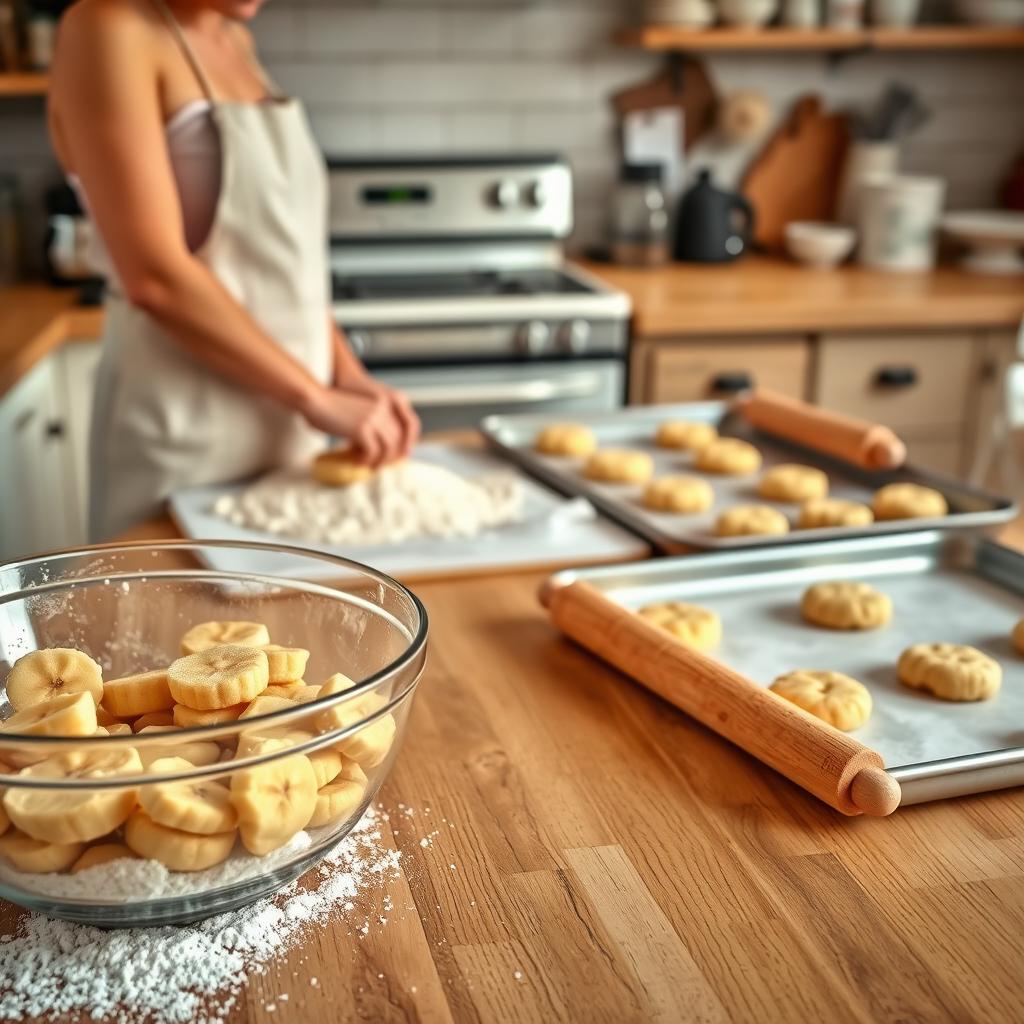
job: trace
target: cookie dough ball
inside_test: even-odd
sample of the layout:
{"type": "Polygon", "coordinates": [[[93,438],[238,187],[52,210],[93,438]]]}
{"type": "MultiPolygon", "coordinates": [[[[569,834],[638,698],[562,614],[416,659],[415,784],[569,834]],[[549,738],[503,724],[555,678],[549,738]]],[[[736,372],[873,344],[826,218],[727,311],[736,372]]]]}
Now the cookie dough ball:
{"type": "Polygon", "coordinates": [[[537,436],[534,443],[535,449],[540,453],[559,456],[582,457],[589,455],[597,449],[596,438],[588,428],[579,424],[561,423],[547,425],[537,436]]]}
{"type": "Polygon", "coordinates": [[[776,509],[769,506],[752,505],[733,507],[722,513],[718,518],[715,525],[715,534],[721,537],[729,537],[753,535],[781,535],[789,532],[789,523],[785,515],[776,509]]]}
{"type": "Polygon", "coordinates": [[[815,584],[805,591],[801,604],[801,612],[804,619],[812,624],[838,630],[868,630],[882,627],[892,618],[892,603],[889,597],[863,582],[851,581],[834,581],[815,584]]]}
{"type": "Polygon", "coordinates": [[[313,477],[321,483],[330,486],[346,486],[369,479],[375,474],[375,469],[358,461],[353,451],[349,448],[334,448],[321,453],[314,459],[311,469],[313,477]]]}
{"type": "Polygon", "coordinates": [[[669,421],[661,424],[658,429],[655,440],[658,447],[696,451],[702,449],[718,438],[717,428],[710,423],[681,421],[669,421]]]}
{"type": "Polygon", "coordinates": [[[1011,641],[1016,650],[1024,655],[1024,619],[1021,619],[1014,628],[1011,635],[1011,641]]]}
{"type": "Polygon", "coordinates": [[[801,507],[798,525],[799,529],[812,529],[834,527],[853,527],[869,525],[874,521],[874,514],[869,507],[860,503],[838,498],[820,498],[805,502],[801,507]]]}
{"type": "Polygon", "coordinates": [[[930,488],[911,483],[893,483],[883,487],[876,492],[873,499],[873,511],[877,520],[890,520],[939,517],[947,515],[949,511],[947,501],[943,495],[930,488]]]}
{"type": "Polygon", "coordinates": [[[770,687],[772,691],[818,718],[843,731],[849,731],[864,725],[872,711],[872,699],[866,687],[856,679],[841,673],[832,671],[796,670],[777,678],[770,687]]]}
{"type": "Polygon", "coordinates": [[[796,464],[779,464],[768,469],[761,478],[758,487],[758,494],[765,499],[786,502],[801,502],[823,498],[828,494],[829,482],[827,474],[817,468],[796,464]]]}
{"type": "Polygon", "coordinates": [[[652,477],[654,468],[651,456],[641,451],[622,449],[603,449],[592,454],[584,466],[584,475],[591,480],[618,483],[645,483],[652,477]]]}
{"type": "Polygon", "coordinates": [[[916,644],[904,650],[899,659],[897,670],[900,681],[910,687],[928,690],[935,696],[948,701],[973,701],[989,699],[999,691],[1002,678],[1002,669],[998,663],[973,647],[948,643],[916,644]]]}
{"type": "Polygon", "coordinates": [[[715,612],[699,606],[680,602],[663,602],[646,606],[640,609],[638,614],[646,620],[671,634],[677,639],[697,649],[708,649],[718,644],[721,639],[722,631],[720,618],[715,612]]]}
{"type": "Polygon", "coordinates": [[[707,510],[713,505],[714,494],[710,485],[703,478],[688,476],[673,476],[656,479],[650,482],[646,488],[642,500],[644,505],[652,510],[680,513],[693,513],[707,510]]]}
{"type": "Polygon", "coordinates": [[[741,439],[731,438],[719,438],[698,451],[695,464],[697,469],[705,472],[726,475],[746,475],[757,471],[762,463],[762,456],[757,448],[741,439]]]}

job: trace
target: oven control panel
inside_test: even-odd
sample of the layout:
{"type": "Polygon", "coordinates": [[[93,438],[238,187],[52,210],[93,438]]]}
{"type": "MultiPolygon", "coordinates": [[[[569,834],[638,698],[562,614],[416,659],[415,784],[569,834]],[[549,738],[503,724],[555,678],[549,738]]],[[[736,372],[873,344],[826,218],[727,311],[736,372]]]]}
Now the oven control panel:
{"type": "Polygon", "coordinates": [[[573,231],[572,176],[567,163],[555,156],[481,157],[475,158],[352,160],[329,160],[329,216],[331,237],[336,242],[376,240],[427,240],[432,241],[501,238],[564,239],[573,231]]]}

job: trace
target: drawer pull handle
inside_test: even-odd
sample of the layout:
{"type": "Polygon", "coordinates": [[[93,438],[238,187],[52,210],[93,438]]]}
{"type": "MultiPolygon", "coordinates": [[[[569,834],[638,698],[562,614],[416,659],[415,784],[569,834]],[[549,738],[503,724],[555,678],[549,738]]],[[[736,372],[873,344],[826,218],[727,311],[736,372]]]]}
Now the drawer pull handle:
{"type": "Polygon", "coordinates": [[[733,394],[754,389],[754,378],[746,371],[722,372],[711,379],[710,392],[724,394],[733,394]]]}
{"type": "Polygon", "coordinates": [[[50,420],[46,426],[46,437],[50,439],[63,438],[66,432],[66,427],[64,421],[60,420],[50,420]]]}
{"type": "Polygon", "coordinates": [[[884,367],[878,370],[875,377],[875,383],[876,387],[888,389],[903,389],[912,387],[918,383],[918,372],[914,367],[904,366],[895,366],[893,367],[884,367]]]}

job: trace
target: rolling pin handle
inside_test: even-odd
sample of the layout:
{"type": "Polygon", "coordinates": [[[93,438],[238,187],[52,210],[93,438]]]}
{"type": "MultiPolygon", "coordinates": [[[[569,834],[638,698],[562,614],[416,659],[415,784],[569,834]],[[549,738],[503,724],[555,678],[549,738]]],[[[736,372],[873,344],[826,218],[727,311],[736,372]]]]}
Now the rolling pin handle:
{"type": "Polygon", "coordinates": [[[889,438],[876,440],[867,450],[867,463],[871,468],[884,469],[893,469],[898,468],[905,464],[907,456],[906,445],[894,435],[889,438]]]}
{"type": "Polygon", "coordinates": [[[860,770],[854,778],[850,787],[850,798],[859,811],[868,816],[884,817],[892,814],[900,805],[901,795],[900,784],[879,766],[869,766],[860,770]]]}

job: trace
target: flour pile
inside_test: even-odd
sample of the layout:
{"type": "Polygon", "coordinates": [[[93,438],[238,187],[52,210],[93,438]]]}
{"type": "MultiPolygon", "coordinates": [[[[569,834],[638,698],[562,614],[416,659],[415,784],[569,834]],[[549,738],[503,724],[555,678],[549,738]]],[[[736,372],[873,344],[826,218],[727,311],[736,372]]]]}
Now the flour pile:
{"type": "Polygon", "coordinates": [[[213,505],[214,514],[240,527],[304,540],[347,545],[391,544],[419,537],[474,537],[486,529],[521,518],[523,502],[523,485],[514,473],[496,473],[469,480],[441,466],[425,462],[409,461],[382,469],[373,479],[346,487],[330,487],[313,480],[306,471],[297,469],[272,472],[237,494],[221,496],[213,505]]]}
{"type": "MultiPolygon", "coordinates": [[[[144,1020],[153,1024],[211,1024],[227,1015],[248,975],[261,972],[263,963],[281,958],[286,949],[300,941],[306,928],[335,916],[353,916],[355,897],[397,875],[399,854],[383,847],[372,809],[356,828],[313,872],[274,896],[237,911],[188,926],[106,931],[30,915],[15,936],[0,937],[0,1019],[7,1021],[40,1020],[78,1013],[87,1019],[125,1024],[144,1020]]],[[[353,931],[366,935],[370,921],[353,922],[353,931]]]]}

